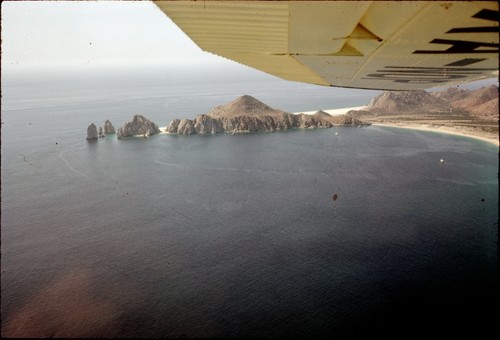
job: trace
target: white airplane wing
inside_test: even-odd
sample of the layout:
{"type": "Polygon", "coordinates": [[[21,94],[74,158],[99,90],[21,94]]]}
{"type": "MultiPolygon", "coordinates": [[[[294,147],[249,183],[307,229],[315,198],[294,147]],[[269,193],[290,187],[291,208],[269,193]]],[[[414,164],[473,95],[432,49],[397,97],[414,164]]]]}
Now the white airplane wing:
{"type": "Polygon", "coordinates": [[[499,36],[499,10],[497,1],[155,1],[156,5],[184,31],[201,49],[288,80],[339,87],[392,90],[409,90],[456,84],[498,76],[499,36]]]}

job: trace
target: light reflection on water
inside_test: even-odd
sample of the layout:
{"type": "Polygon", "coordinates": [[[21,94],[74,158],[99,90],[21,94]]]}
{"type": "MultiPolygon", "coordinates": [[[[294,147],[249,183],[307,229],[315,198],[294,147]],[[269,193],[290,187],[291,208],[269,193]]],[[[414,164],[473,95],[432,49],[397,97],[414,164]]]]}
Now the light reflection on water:
{"type": "MultiPolygon", "coordinates": [[[[3,168],[2,247],[2,335],[7,336],[173,336],[273,336],[345,334],[360,332],[359,323],[376,332],[379,318],[393,319],[408,327],[412,322],[399,319],[400,309],[415,317],[435,304],[434,295],[440,294],[443,306],[439,311],[472,317],[464,306],[485,307],[478,302],[490,297],[496,265],[497,188],[489,184],[497,172],[494,154],[482,143],[470,140],[467,145],[474,151],[468,158],[448,144],[440,151],[441,135],[432,136],[402,132],[399,140],[389,128],[340,129],[341,140],[329,130],[301,131],[234,136],[229,135],[177,137],[167,135],[118,141],[110,137],[94,144],[64,136],[62,144],[39,146],[49,152],[29,154],[30,161],[43,167],[35,169],[18,157],[3,168]],[[441,156],[451,161],[444,168],[438,161],[441,156]],[[355,150],[363,150],[364,156],[357,159],[355,150]],[[433,147],[421,151],[423,142],[433,147]]],[[[427,322],[437,315],[431,312],[420,319],[427,322]]]]}
{"type": "Polygon", "coordinates": [[[320,109],[364,105],[367,101],[343,103],[342,95],[335,97],[332,89],[313,90],[296,85],[276,86],[276,80],[255,81],[251,84],[200,84],[197,89],[178,82],[146,81],[127,83],[121,87],[76,85],[30,90],[41,98],[2,93],[2,278],[2,336],[81,337],[316,337],[419,328],[422,334],[438,325],[437,332],[459,324],[481,329],[497,315],[486,310],[497,296],[498,182],[498,148],[460,137],[378,127],[358,129],[342,128],[321,130],[245,135],[189,136],[154,136],[150,138],[119,140],[111,136],[91,144],[84,140],[87,124],[111,119],[116,128],[140,112],[163,127],[169,119],[194,116],[243,94],[268,94],[257,98],[275,107],[291,111],[320,109]]]}

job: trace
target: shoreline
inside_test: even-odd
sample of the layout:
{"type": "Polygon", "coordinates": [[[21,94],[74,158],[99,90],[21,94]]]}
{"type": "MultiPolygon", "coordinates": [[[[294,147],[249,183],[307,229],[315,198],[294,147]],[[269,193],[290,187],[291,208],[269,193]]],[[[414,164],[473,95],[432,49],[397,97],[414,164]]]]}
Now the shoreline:
{"type": "MultiPolygon", "coordinates": [[[[378,126],[396,128],[408,129],[455,135],[483,141],[494,145],[500,148],[500,142],[498,138],[491,138],[470,133],[470,132],[454,128],[443,126],[435,126],[431,127],[426,124],[408,124],[403,122],[393,123],[383,123],[369,122],[373,126],[378,126]]],[[[313,114],[319,111],[323,111],[333,116],[343,115],[352,110],[360,110],[365,108],[368,106],[365,105],[361,106],[331,109],[320,109],[313,111],[305,111],[293,113],[294,114],[313,114]]],[[[166,126],[164,127],[160,127],[160,134],[170,134],[165,132],[166,126]]]]}
{"type": "Polygon", "coordinates": [[[407,129],[432,132],[454,135],[471,138],[487,142],[494,145],[498,147],[500,146],[499,140],[468,133],[465,131],[442,126],[432,127],[427,126],[423,125],[414,125],[402,123],[372,123],[372,126],[379,126],[386,127],[407,129]]]}
{"type": "Polygon", "coordinates": [[[311,115],[319,111],[323,111],[333,116],[343,115],[347,113],[348,111],[353,110],[361,110],[367,107],[366,105],[362,105],[364,106],[350,107],[345,108],[329,109],[321,109],[313,111],[299,112],[292,113],[296,115],[299,114],[304,114],[311,115]]]}

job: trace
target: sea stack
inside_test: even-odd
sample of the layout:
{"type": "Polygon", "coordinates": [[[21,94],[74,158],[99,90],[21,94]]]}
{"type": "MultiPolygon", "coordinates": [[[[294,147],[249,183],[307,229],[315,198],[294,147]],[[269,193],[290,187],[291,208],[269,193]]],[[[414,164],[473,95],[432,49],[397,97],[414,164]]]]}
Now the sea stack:
{"type": "Polygon", "coordinates": [[[94,123],[93,123],[89,125],[87,129],[87,140],[94,140],[98,139],[98,133],[97,128],[94,123]]]}
{"type": "Polygon", "coordinates": [[[111,122],[108,120],[106,120],[104,124],[104,134],[116,134],[115,129],[111,122]]]}

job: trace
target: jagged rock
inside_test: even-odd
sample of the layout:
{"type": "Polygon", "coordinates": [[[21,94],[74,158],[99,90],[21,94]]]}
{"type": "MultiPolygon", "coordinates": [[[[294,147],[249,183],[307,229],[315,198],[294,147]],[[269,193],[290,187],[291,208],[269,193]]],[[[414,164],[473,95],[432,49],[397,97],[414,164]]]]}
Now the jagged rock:
{"type": "Polygon", "coordinates": [[[196,133],[194,126],[193,121],[188,119],[181,119],[179,123],[177,129],[177,133],[180,134],[190,135],[196,133]]]}
{"type": "Polygon", "coordinates": [[[117,129],[117,137],[120,138],[139,135],[148,136],[159,133],[160,131],[159,127],[154,123],[141,115],[135,115],[132,121],[127,123],[121,128],[117,129]]]}
{"type": "Polygon", "coordinates": [[[352,114],[348,113],[336,117],[337,124],[340,125],[364,126],[371,125],[371,123],[367,123],[357,118],[352,114]]]}
{"type": "Polygon", "coordinates": [[[218,120],[221,124],[223,131],[240,132],[275,131],[293,127],[290,120],[293,120],[292,115],[281,110],[274,109],[263,103],[251,96],[245,95],[225,105],[221,105],[208,112],[206,115],[218,120]]]}
{"type": "Polygon", "coordinates": [[[178,119],[173,119],[175,120],[171,121],[169,125],[165,129],[167,133],[177,133],[179,122],[180,124],[180,120],[178,119]]]}
{"type": "Polygon", "coordinates": [[[103,132],[103,127],[99,127],[98,131],[99,137],[100,138],[106,137],[105,136],[105,134],[103,132]]]}
{"type": "Polygon", "coordinates": [[[200,115],[198,115],[195,119],[193,123],[194,127],[194,130],[198,133],[216,133],[223,132],[223,130],[222,125],[220,121],[209,116],[204,114],[200,115]]]}
{"type": "Polygon", "coordinates": [[[330,121],[334,118],[327,113],[323,111],[318,111],[312,115],[305,114],[301,114],[297,115],[298,119],[298,127],[303,128],[310,128],[325,127],[329,128],[334,125],[330,121]]]}
{"type": "MultiPolygon", "coordinates": [[[[251,96],[244,95],[225,105],[219,105],[207,113],[197,116],[194,121],[186,119],[180,120],[176,119],[170,123],[166,129],[168,133],[191,134],[197,133],[242,132],[246,132],[273,131],[300,128],[332,127],[336,120],[330,115],[323,111],[319,111],[312,115],[301,114],[297,115],[280,110],[274,109],[263,103],[251,96]]],[[[361,123],[361,121],[350,119],[348,123],[350,125],[361,123]]]]}
{"type": "Polygon", "coordinates": [[[97,129],[94,123],[93,123],[89,125],[87,129],[87,140],[91,140],[98,139],[98,134],[97,129]]]}
{"type": "Polygon", "coordinates": [[[115,129],[111,122],[108,120],[106,120],[104,124],[104,134],[115,134],[115,129]]]}

